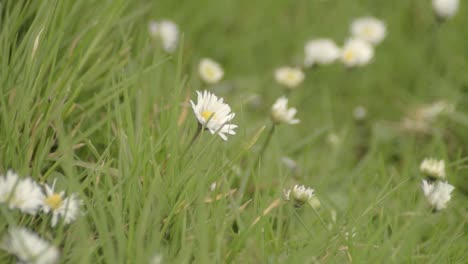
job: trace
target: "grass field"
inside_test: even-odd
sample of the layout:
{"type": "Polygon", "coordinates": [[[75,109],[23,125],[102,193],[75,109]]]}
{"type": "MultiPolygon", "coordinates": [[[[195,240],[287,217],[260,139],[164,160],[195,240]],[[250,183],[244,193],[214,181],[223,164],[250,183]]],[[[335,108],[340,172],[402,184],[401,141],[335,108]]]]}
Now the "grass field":
{"type": "MultiPolygon", "coordinates": [[[[0,236],[13,226],[26,227],[56,246],[60,252],[60,263],[223,263],[468,263],[468,45],[468,5],[463,0],[456,16],[442,24],[437,22],[429,0],[396,1],[376,0],[343,1],[333,0],[299,0],[293,1],[249,0],[73,1],[69,0],[31,1],[7,1],[0,2],[0,175],[11,169],[40,183],[57,182],[57,188],[78,194],[83,202],[81,216],[73,223],[51,228],[49,215],[29,216],[0,203],[0,236]],[[322,37],[332,38],[340,47],[349,36],[349,25],[356,17],[373,15],[387,23],[387,37],[376,47],[373,62],[363,67],[348,69],[338,62],[327,66],[304,69],[306,77],[300,86],[289,92],[275,82],[274,71],[277,67],[302,64],[306,40],[322,37]],[[238,126],[236,133],[226,141],[205,131],[188,147],[198,124],[188,100],[196,100],[196,92],[206,89],[223,98],[236,115],[232,122],[238,126]],[[455,187],[448,208],[435,213],[431,210],[421,189],[420,163],[427,156],[446,161],[447,181],[455,187]],[[418,107],[444,101],[455,108],[431,120],[426,131],[413,131],[402,127],[402,120],[418,107]],[[167,54],[148,32],[149,20],[169,19],[177,23],[181,34],[177,51],[167,54]],[[271,128],[270,109],[277,98],[287,94],[291,105],[298,109],[299,125],[277,125],[264,153],[260,155],[271,128]],[[297,207],[283,198],[283,190],[291,188],[296,184],[313,188],[321,206],[314,209],[309,206],[297,207]],[[223,66],[225,74],[220,84],[208,85],[200,80],[198,62],[205,57],[213,58],[223,66]],[[365,118],[357,121],[352,113],[358,105],[368,110],[365,118]],[[284,157],[294,160],[295,164],[283,163],[284,157]]],[[[0,250],[0,263],[15,263],[15,257],[0,250]]]]}

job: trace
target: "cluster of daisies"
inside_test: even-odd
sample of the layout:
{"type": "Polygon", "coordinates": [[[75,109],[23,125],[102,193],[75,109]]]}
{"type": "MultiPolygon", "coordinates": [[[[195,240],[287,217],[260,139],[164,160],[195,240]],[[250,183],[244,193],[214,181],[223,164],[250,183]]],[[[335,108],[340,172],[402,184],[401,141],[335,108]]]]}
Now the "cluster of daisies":
{"type": "Polygon", "coordinates": [[[425,158],[420,165],[420,170],[425,177],[422,182],[421,186],[424,194],[429,204],[435,212],[446,208],[449,201],[450,201],[452,192],[455,188],[446,181],[446,177],[445,164],[444,160],[439,160],[432,158],[425,158]]]}
{"type": "MultiPolygon", "coordinates": [[[[20,177],[12,171],[8,171],[6,175],[0,175],[0,205],[4,205],[11,210],[17,210],[24,214],[34,216],[41,214],[51,215],[50,225],[55,228],[61,219],[64,226],[76,220],[81,213],[81,206],[82,202],[76,193],[66,196],[64,191],[55,191],[56,180],[50,185],[47,184],[41,185],[36,182],[30,177],[20,177]]],[[[58,262],[59,252],[55,246],[28,229],[23,227],[11,227],[1,241],[0,248],[17,257],[20,263],[41,263],[45,264],[58,262]]]]}

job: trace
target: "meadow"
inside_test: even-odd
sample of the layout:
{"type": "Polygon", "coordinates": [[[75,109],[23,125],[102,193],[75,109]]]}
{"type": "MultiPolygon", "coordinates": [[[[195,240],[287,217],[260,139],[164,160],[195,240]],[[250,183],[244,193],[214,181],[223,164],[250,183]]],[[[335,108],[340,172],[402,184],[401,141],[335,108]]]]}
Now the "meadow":
{"type": "Polygon", "coordinates": [[[16,263],[18,256],[9,253],[8,231],[16,227],[27,228],[55,247],[59,253],[58,263],[455,263],[468,263],[468,45],[468,4],[462,1],[456,14],[445,21],[436,17],[429,0],[363,0],[349,1],[327,0],[227,0],[81,1],[61,0],[37,1],[7,0],[0,3],[0,176],[12,170],[22,179],[30,176],[39,186],[52,185],[81,201],[79,215],[69,223],[60,218],[55,226],[52,215],[42,212],[28,214],[14,208],[4,194],[6,183],[0,181],[0,250],[0,263],[16,263]],[[370,15],[383,21],[386,27],[385,39],[375,47],[371,63],[358,67],[346,67],[338,60],[332,64],[304,67],[304,45],[311,39],[330,38],[341,47],[350,36],[350,26],[354,19],[370,15]],[[214,131],[204,129],[206,124],[200,124],[190,102],[197,103],[197,91],[208,91],[223,99],[235,115],[231,122],[239,127],[224,140],[214,131]],[[446,181],[455,187],[446,208],[438,211],[430,206],[420,185],[425,175],[420,170],[421,161],[430,157],[445,161],[446,181]],[[152,36],[149,22],[172,20],[180,33],[175,49],[168,53],[160,38],[152,36]],[[271,107],[280,96],[287,96],[289,106],[297,109],[298,124],[272,124],[271,107]],[[295,89],[289,89],[275,81],[275,70],[284,66],[301,66],[305,78],[295,89]],[[212,58],[222,67],[224,74],[219,82],[209,84],[201,78],[198,67],[202,58],[212,58]],[[296,184],[312,188],[314,200],[301,203],[286,195],[296,184]]]}

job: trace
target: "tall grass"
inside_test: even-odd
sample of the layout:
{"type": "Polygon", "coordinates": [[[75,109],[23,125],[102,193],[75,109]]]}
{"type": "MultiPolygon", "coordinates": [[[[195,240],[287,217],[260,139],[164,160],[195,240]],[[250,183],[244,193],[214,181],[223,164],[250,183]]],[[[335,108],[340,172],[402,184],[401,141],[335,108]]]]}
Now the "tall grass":
{"type": "MultiPolygon", "coordinates": [[[[84,202],[84,215],[71,225],[50,229],[46,216],[26,217],[1,205],[0,235],[10,226],[28,226],[60,247],[62,263],[148,263],[153,256],[160,255],[165,263],[461,263],[466,261],[467,192],[468,96],[468,51],[465,40],[468,35],[468,6],[463,3],[456,18],[437,26],[428,1],[304,1],[247,1],[243,0],[159,1],[52,1],[1,1],[0,6],[0,172],[11,169],[42,182],[50,182],[57,178],[60,188],[79,193],[84,202]],[[377,47],[375,61],[366,67],[350,71],[338,64],[306,71],[306,82],[290,95],[290,103],[298,108],[301,124],[296,126],[278,126],[264,155],[256,162],[270,125],[269,109],[274,100],[285,92],[273,81],[273,70],[280,65],[301,63],[304,41],[316,37],[331,37],[341,44],[348,35],[348,24],[357,16],[373,14],[386,22],[389,34],[383,44],[377,47]],[[213,57],[225,67],[225,81],[212,89],[230,104],[236,114],[237,134],[225,142],[205,131],[186,153],[183,153],[198,125],[187,100],[195,98],[195,90],[206,89],[197,75],[197,63],[201,57],[213,57]],[[457,187],[448,209],[434,215],[428,207],[420,189],[419,162],[428,155],[448,160],[448,179],[457,187]],[[443,99],[456,105],[456,112],[435,123],[432,135],[403,134],[398,128],[398,121],[410,106],[443,99]],[[166,54],[147,33],[148,20],[168,18],[177,22],[183,34],[179,48],[175,54],[166,54]],[[295,208],[281,199],[281,192],[296,183],[313,187],[323,206],[316,211],[328,227],[326,229],[311,208],[295,208]],[[368,119],[358,122],[353,119],[352,112],[358,104],[368,108],[368,119]],[[296,160],[298,167],[292,171],[280,161],[284,155],[296,160]],[[332,132],[338,136],[340,143],[333,145],[326,140],[332,132]],[[249,103],[253,95],[263,98],[259,107],[249,103]],[[214,192],[209,189],[213,182],[218,183],[214,192]]],[[[14,258],[0,251],[0,263],[14,262],[14,258]]]]}

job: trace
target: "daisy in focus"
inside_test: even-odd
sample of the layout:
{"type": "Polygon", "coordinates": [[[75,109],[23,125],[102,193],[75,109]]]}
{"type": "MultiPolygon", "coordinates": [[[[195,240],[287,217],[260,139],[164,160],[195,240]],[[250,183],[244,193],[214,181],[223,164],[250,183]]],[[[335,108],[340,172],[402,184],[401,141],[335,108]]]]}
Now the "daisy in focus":
{"type": "Polygon", "coordinates": [[[303,82],[305,76],[303,72],[300,68],[286,67],[282,67],[275,70],[275,78],[278,83],[285,86],[290,89],[293,89],[303,82]]]}
{"type": "Polygon", "coordinates": [[[448,203],[451,198],[451,193],[455,188],[451,185],[446,182],[442,182],[438,181],[434,183],[430,183],[424,179],[421,186],[426,198],[431,207],[435,210],[438,211],[446,208],[448,203]]]}
{"type": "Polygon", "coordinates": [[[20,262],[17,263],[38,264],[50,264],[57,263],[59,256],[59,252],[57,248],[31,231],[24,228],[10,228],[4,237],[0,246],[3,249],[9,253],[16,256],[20,262]]]}
{"type": "Polygon", "coordinates": [[[291,189],[283,191],[284,199],[287,201],[292,201],[296,207],[300,207],[304,204],[313,202],[314,195],[314,191],[312,188],[308,188],[303,185],[296,185],[291,189]]]}
{"type": "Polygon", "coordinates": [[[10,209],[18,209],[22,212],[27,214],[34,215],[38,212],[42,203],[42,200],[44,196],[41,189],[39,185],[30,178],[29,177],[22,179],[15,173],[12,171],[8,171],[6,175],[0,175],[0,203],[7,203],[10,209]]]}
{"type": "Polygon", "coordinates": [[[350,30],[353,37],[361,39],[366,41],[374,45],[378,44],[385,38],[386,34],[386,27],[384,22],[376,18],[372,17],[362,17],[352,22],[350,30]]]}
{"type": "Polygon", "coordinates": [[[211,134],[218,134],[223,140],[227,140],[226,134],[234,135],[237,133],[233,130],[238,127],[237,125],[231,124],[231,120],[235,117],[235,113],[231,113],[231,109],[230,106],[223,102],[223,98],[219,98],[215,95],[205,90],[204,92],[197,91],[198,99],[196,104],[191,100],[191,104],[196,117],[200,125],[205,128],[209,130],[211,134]]]}
{"type": "Polygon", "coordinates": [[[456,13],[458,9],[459,4],[459,0],[432,0],[432,6],[434,11],[439,18],[443,19],[447,19],[453,17],[456,13]]]}
{"type": "Polygon", "coordinates": [[[340,49],[332,40],[328,39],[316,39],[310,41],[306,43],[305,48],[305,66],[308,67],[315,65],[327,65],[332,63],[336,61],[340,56],[340,49]]]}
{"type": "Polygon", "coordinates": [[[222,68],[218,63],[213,60],[208,58],[205,58],[200,61],[198,69],[199,71],[200,76],[202,80],[209,84],[213,84],[218,82],[223,78],[224,74],[224,72],[222,68]]]}
{"type": "Polygon", "coordinates": [[[296,108],[288,108],[288,100],[287,98],[283,96],[278,99],[272,107],[271,112],[272,119],[275,124],[279,124],[283,123],[290,124],[297,124],[301,121],[300,120],[295,118],[295,115],[297,112],[296,108]]]}
{"type": "Polygon", "coordinates": [[[370,63],[373,57],[374,53],[373,47],[367,42],[361,39],[356,38],[352,38],[347,40],[342,50],[341,55],[341,61],[348,67],[364,66],[370,63]]]}
{"type": "Polygon", "coordinates": [[[45,187],[45,191],[46,193],[43,202],[42,210],[46,213],[52,212],[52,219],[51,226],[54,227],[57,225],[59,218],[63,218],[64,223],[68,224],[76,220],[81,213],[80,208],[82,201],[77,198],[77,194],[74,193],[68,197],[65,198],[65,194],[64,191],[58,192],[60,193],[55,192],[55,185],[56,181],[54,180],[52,187],[46,184],[45,187]]]}
{"type": "Polygon", "coordinates": [[[168,20],[164,20],[159,22],[154,21],[150,21],[148,28],[151,36],[155,39],[161,40],[163,48],[166,52],[170,53],[174,52],[177,47],[178,43],[179,35],[179,31],[177,25],[173,22],[168,20]]]}
{"type": "Polygon", "coordinates": [[[445,179],[446,175],[445,170],[445,164],[444,160],[438,160],[431,158],[425,158],[420,165],[420,171],[428,176],[433,179],[445,179]]]}

